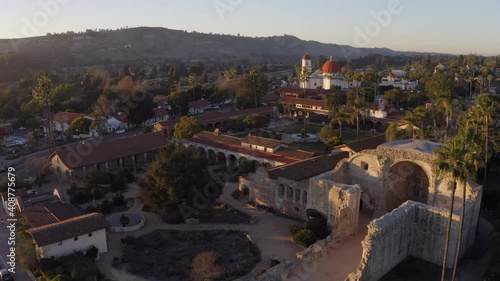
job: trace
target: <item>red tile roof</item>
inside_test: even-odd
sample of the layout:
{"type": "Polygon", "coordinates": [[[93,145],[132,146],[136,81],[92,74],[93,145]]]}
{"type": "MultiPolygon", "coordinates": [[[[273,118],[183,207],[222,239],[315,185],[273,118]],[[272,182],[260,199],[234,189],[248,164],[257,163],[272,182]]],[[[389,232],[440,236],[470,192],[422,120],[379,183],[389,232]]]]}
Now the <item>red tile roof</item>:
{"type": "Polygon", "coordinates": [[[199,100],[195,101],[189,102],[189,108],[203,108],[209,106],[210,104],[209,100],[199,100]]]}
{"type": "Polygon", "coordinates": [[[31,206],[27,207],[23,210],[21,214],[26,220],[31,227],[38,227],[62,221],[75,217],[83,215],[84,213],[81,209],[76,206],[71,204],[67,204],[59,202],[44,202],[31,206]]]}
{"type": "Polygon", "coordinates": [[[56,149],[54,153],[50,157],[58,156],[65,166],[71,169],[74,169],[100,163],[111,160],[151,151],[160,148],[168,143],[167,139],[161,132],[157,132],[138,136],[116,139],[99,143],[91,140],[69,146],[56,149]]]}
{"type": "Polygon", "coordinates": [[[155,108],[153,109],[154,115],[154,117],[156,118],[165,117],[163,116],[168,116],[168,112],[167,109],[163,108],[155,108]]]}
{"type": "Polygon", "coordinates": [[[79,118],[86,116],[86,114],[70,112],[56,112],[51,116],[51,120],[54,122],[70,124],[74,119],[79,118]]]}
{"type": "Polygon", "coordinates": [[[331,59],[325,63],[322,68],[324,74],[331,74],[338,73],[341,71],[341,67],[339,63],[333,60],[333,58],[329,58],[331,59]]]}
{"type": "Polygon", "coordinates": [[[241,141],[242,143],[246,143],[252,145],[256,145],[264,147],[273,149],[277,147],[282,144],[284,143],[278,140],[267,138],[256,136],[249,134],[248,136],[244,137],[241,141]]]}
{"type": "Polygon", "coordinates": [[[82,235],[104,229],[105,229],[111,225],[102,214],[96,213],[90,213],[62,221],[30,229],[27,232],[32,235],[33,239],[39,247],[48,245],[73,238],[82,235]]]}
{"type": "Polygon", "coordinates": [[[280,100],[281,103],[288,104],[297,104],[313,106],[324,108],[325,108],[325,100],[321,100],[309,99],[301,98],[285,97],[280,100]]]}
{"type": "Polygon", "coordinates": [[[269,176],[273,179],[277,179],[280,177],[296,181],[300,181],[308,179],[334,169],[340,160],[349,157],[349,153],[345,152],[340,152],[335,154],[329,155],[325,155],[316,157],[291,164],[278,167],[268,170],[269,176]]]}

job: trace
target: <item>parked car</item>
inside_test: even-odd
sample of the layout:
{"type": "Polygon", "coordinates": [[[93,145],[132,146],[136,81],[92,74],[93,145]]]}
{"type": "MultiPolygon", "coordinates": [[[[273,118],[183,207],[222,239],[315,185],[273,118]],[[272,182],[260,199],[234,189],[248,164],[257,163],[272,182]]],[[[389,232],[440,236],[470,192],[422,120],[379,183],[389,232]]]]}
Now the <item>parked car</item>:
{"type": "Polygon", "coordinates": [[[3,281],[14,281],[14,279],[8,270],[4,269],[1,269],[0,272],[0,280],[3,281]]]}
{"type": "Polygon", "coordinates": [[[115,134],[121,134],[126,132],[126,130],[124,129],[120,129],[116,131],[115,134]]]}

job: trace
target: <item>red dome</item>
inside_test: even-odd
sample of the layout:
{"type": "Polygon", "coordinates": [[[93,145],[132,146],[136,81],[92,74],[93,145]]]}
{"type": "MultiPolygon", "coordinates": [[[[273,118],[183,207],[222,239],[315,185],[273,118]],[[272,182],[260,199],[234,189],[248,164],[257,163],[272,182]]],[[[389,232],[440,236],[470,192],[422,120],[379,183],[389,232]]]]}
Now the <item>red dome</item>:
{"type": "Polygon", "coordinates": [[[306,53],[303,57],[302,59],[305,60],[310,60],[310,56],[306,53]]]}
{"type": "Polygon", "coordinates": [[[325,63],[322,68],[324,74],[332,74],[337,73],[341,71],[341,67],[339,63],[335,62],[331,57],[330,60],[325,63]]]}

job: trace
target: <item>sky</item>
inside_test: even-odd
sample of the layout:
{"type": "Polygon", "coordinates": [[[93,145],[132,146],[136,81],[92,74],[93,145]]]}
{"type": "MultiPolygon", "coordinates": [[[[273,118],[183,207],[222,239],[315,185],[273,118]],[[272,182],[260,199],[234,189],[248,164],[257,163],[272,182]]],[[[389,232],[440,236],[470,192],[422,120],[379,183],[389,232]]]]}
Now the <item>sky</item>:
{"type": "Polygon", "coordinates": [[[394,50],[432,52],[460,54],[500,55],[500,0],[478,0],[474,1],[452,0],[317,0],[313,1],[297,0],[108,0],[0,0],[0,38],[18,38],[44,35],[49,32],[82,31],[89,29],[114,29],[124,27],[151,26],[192,31],[251,36],[270,36],[288,34],[306,40],[349,45],[356,47],[386,47],[394,50]]]}

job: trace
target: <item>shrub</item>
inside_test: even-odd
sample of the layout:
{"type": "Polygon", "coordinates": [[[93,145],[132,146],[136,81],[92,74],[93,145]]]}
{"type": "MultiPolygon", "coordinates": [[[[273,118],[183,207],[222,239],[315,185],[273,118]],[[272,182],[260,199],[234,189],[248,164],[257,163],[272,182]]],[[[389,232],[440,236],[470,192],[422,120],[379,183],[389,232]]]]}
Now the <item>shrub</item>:
{"type": "Polygon", "coordinates": [[[74,194],[73,199],[77,204],[83,204],[88,202],[92,199],[92,195],[86,190],[79,190],[74,194]]]}
{"type": "Polygon", "coordinates": [[[317,217],[322,218],[323,216],[320,212],[314,209],[306,209],[306,214],[308,218],[312,218],[317,217]]]}
{"type": "Polygon", "coordinates": [[[116,206],[124,206],[126,203],[124,196],[119,192],[116,192],[113,197],[113,204],[116,206]]]}
{"type": "Polygon", "coordinates": [[[289,230],[291,235],[293,236],[294,235],[299,231],[305,229],[306,227],[302,225],[292,225],[289,230]]]}
{"type": "Polygon", "coordinates": [[[99,205],[101,213],[106,214],[108,214],[112,212],[113,211],[113,207],[110,202],[110,201],[106,199],[101,202],[103,203],[99,205]]]}
{"type": "Polygon", "coordinates": [[[317,237],[316,236],[311,230],[307,229],[303,229],[298,231],[292,236],[294,241],[294,242],[304,247],[308,247],[313,244],[317,241],[317,237]]]}
{"type": "Polygon", "coordinates": [[[217,253],[213,252],[199,252],[194,258],[192,264],[192,268],[191,277],[193,281],[209,281],[218,280],[223,277],[226,273],[226,269],[217,263],[219,257],[217,253]]]}
{"type": "Polygon", "coordinates": [[[94,246],[90,246],[88,250],[86,251],[85,256],[87,257],[91,260],[96,260],[98,253],[98,249],[94,246]]]}
{"type": "Polygon", "coordinates": [[[318,238],[323,239],[327,236],[326,223],[326,221],[322,218],[318,217],[314,217],[309,219],[306,223],[306,228],[312,231],[318,238]]]}
{"type": "Polygon", "coordinates": [[[72,281],[72,278],[67,276],[68,275],[64,275],[60,274],[50,280],[51,281],[72,281]]]}
{"type": "Polygon", "coordinates": [[[96,187],[91,190],[91,194],[94,198],[95,199],[97,200],[103,198],[103,192],[100,187],[96,187]]]}

